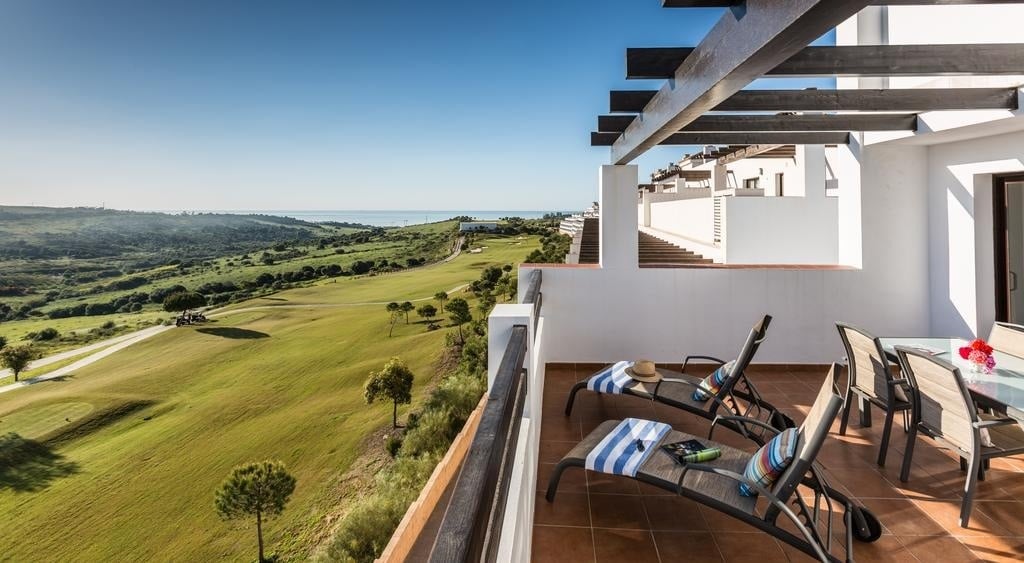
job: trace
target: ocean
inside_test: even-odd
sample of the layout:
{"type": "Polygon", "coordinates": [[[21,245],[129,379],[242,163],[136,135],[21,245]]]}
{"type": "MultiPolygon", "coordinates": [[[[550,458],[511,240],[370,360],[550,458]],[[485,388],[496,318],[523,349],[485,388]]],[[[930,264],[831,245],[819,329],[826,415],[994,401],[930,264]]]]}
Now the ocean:
{"type": "Polygon", "coordinates": [[[469,216],[479,220],[496,220],[502,217],[515,216],[525,218],[540,218],[545,214],[553,211],[526,211],[522,210],[504,211],[458,210],[393,211],[377,210],[349,211],[312,210],[204,210],[199,212],[235,214],[262,214],[288,217],[311,222],[337,222],[354,223],[385,227],[404,226],[441,221],[458,216],[469,216]]]}

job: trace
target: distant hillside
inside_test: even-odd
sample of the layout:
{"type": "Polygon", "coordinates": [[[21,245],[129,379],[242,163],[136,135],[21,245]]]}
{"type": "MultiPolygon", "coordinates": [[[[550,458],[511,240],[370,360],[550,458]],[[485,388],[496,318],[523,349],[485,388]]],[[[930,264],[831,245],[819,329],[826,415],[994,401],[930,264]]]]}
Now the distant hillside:
{"type": "Polygon", "coordinates": [[[85,208],[0,207],[0,259],[115,258],[129,255],[171,252],[188,256],[215,256],[252,250],[285,241],[304,241],[373,227],[358,225],[320,225],[291,218],[266,215],[198,214],[172,214],[85,208]]]}

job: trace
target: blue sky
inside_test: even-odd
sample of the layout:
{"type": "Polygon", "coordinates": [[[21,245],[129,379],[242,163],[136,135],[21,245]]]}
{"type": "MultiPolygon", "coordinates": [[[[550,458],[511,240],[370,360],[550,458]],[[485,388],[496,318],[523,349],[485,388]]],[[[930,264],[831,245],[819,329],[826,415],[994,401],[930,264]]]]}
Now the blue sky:
{"type": "MultiPolygon", "coordinates": [[[[719,10],[665,10],[658,0],[486,1],[281,1],[6,0],[0,4],[0,204],[89,205],[139,209],[578,209],[595,198],[597,167],[608,161],[608,149],[588,146],[596,115],[607,111],[607,91],[618,88],[656,88],[658,83],[623,80],[626,46],[695,45],[719,16],[719,10]]],[[[638,160],[642,175],[680,156],[682,148],[657,148],[638,160]]]]}

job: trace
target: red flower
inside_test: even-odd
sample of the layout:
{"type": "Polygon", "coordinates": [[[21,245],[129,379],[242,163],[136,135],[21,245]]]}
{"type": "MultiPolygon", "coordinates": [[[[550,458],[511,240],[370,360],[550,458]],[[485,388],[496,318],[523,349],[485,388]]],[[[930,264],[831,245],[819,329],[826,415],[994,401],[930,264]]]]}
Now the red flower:
{"type": "Polygon", "coordinates": [[[966,346],[964,347],[960,347],[959,350],[959,354],[961,358],[966,360],[969,356],[973,350],[970,346],[966,346]]]}
{"type": "Polygon", "coordinates": [[[977,339],[972,341],[970,345],[971,349],[980,351],[987,355],[992,353],[993,348],[989,345],[982,339],[977,339]]]}

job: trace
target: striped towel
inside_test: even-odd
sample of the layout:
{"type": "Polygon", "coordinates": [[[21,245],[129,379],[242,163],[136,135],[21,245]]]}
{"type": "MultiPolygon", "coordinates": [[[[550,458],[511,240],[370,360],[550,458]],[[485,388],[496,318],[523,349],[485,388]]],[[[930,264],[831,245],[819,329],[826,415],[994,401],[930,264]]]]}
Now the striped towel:
{"type": "Polygon", "coordinates": [[[627,384],[634,380],[625,372],[626,368],[632,367],[633,362],[627,361],[620,361],[591,377],[587,383],[587,389],[601,393],[619,394],[627,384]]]}
{"type": "Polygon", "coordinates": [[[587,455],[585,468],[598,472],[635,477],[638,470],[643,463],[657,448],[659,442],[671,428],[667,424],[634,418],[627,418],[622,421],[587,455]],[[644,447],[642,452],[638,446],[638,441],[642,441],[644,447]]]}

